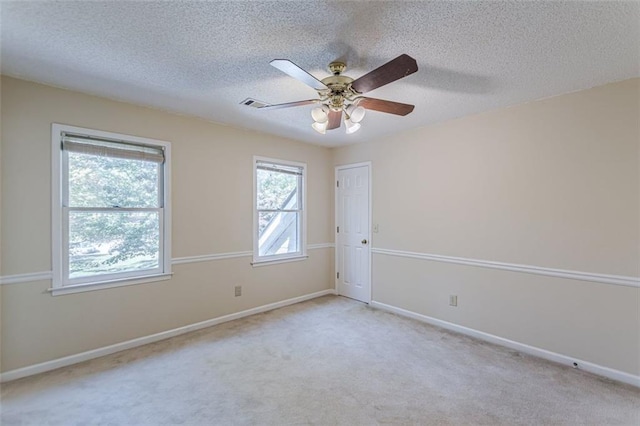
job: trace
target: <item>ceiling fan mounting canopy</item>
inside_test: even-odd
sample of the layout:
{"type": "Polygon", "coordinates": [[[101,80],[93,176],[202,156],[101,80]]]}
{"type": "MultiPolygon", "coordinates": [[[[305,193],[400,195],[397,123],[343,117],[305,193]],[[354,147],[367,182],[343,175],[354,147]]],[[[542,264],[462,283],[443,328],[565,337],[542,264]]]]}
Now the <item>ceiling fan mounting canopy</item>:
{"type": "Polygon", "coordinates": [[[336,61],[331,63],[330,63],[328,67],[330,72],[335,75],[338,75],[342,73],[346,68],[346,64],[343,62],[336,61]]]}
{"type": "Polygon", "coordinates": [[[343,111],[345,115],[345,123],[348,133],[352,133],[360,129],[360,122],[366,109],[403,116],[413,111],[414,105],[405,104],[386,100],[365,97],[361,95],[375,89],[416,72],[418,69],[416,60],[405,54],[403,54],[357,79],[342,75],[347,66],[344,62],[336,61],[330,63],[328,68],[332,75],[320,80],[287,59],[274,59],[270,64],[294,78],[308,85],[316,90],[319,98],[281,104],[268,104],[249,99],[241,103],[261,109],[275,109],[292,107],[311,104],[321,104],[323,108],[315,108],[313,116],[315,121],[312,127],[320,133],[340,127],[343,111]],[[324,113],[327,120],[317,121],[314,117],[321,117],[324,113]]]}

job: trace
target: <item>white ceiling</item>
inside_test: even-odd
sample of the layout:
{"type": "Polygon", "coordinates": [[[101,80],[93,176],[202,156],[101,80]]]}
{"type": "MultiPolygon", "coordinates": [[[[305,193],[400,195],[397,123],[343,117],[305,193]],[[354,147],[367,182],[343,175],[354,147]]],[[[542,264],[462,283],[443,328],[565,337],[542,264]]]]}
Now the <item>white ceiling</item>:
{"type": "Polygon", "coordinates": [[[245,1],[223,2],[1,2],[1,70],[3,74],[195,116],[218,122],[327,146],[357,142],[466,115],[640,76],[640,2],[407,2],[245,1]],[[359,132],[346,136],[343,127],[321,136],[311,129],[310,106],[276,110],[259,110],[238,104],[248,96],[274,104],[317,97],[314,90],[269,65],[270,59],[287,58],[321,79],[329,75],[326,66],[338,58],[348,63],[345,75],[356,78],[404,53],[417,59],[419,72],[366,94],[370,96],[417,105],[413,113],[403,117],[369,111],[359,132]]]}

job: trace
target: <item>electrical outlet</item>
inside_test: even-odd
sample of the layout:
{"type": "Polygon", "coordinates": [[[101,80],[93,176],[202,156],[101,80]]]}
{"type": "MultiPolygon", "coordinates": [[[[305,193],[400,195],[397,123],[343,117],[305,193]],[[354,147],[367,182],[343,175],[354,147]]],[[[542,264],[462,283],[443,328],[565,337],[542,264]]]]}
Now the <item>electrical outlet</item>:
{"type": "Polygon", "coordinates": [[[242,295],[242,286],[235,286],[235,297],[238,297],[242,295]]]}
{"type": "Polygon", "coordinates": [[[457,307],[457,295],[450,295],[449,298],[449,305],[452,306],[457,307]]]}

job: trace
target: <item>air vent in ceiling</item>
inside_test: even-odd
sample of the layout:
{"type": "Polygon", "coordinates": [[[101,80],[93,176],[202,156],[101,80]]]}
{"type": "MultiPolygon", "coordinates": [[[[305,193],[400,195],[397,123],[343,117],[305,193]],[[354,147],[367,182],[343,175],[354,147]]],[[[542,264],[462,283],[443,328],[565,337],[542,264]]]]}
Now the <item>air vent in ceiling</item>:
{"type": "Polygon", "coordinates": [[[257,108],[261,108],[267,106],[268,104],[264,102],[251,98],[247,98],[241,102],[241,104],[252,107],[257,108]]]}

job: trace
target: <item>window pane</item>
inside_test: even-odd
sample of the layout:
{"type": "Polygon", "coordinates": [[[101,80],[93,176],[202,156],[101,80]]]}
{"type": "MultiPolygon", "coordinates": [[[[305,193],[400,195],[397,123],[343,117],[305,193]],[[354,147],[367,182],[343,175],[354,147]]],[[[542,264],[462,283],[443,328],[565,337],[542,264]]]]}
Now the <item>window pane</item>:
{"type": "Polygon", "coordinates": [[[260,225],[259,238],[259,256],[265,256],[289,253],[295,253],[300,251],[298,231],[299,212],[258,212],[260,225]]]}
{"type": "Polygon", "coordinates": [[[72,152],[68,152],[69,207],[159,207],[158,180],[161,165],[153,162],[116,158],[72,152]]]}
{"type": "Polygon", "coordinates": [[[262,236],[265,229],[271,222],[274,217],[279,213],[277,212],[259,212],[258,219],[259,217],[259,236],[262,236]]]}
{"type": "Polygon", "coordinates": [[[298,176],[293,174],[257,169],[257,206],[258,210],[298,209],[298,197],[297,192],[298,180],[298,176]]]}
{"type": "Polygon", "coordinates": [[[158,212],[93,212],[69,211],[69,279],[87,276],[158,268],[160,264],[159,256],[160,238],[160,221],[158,212]]]}

